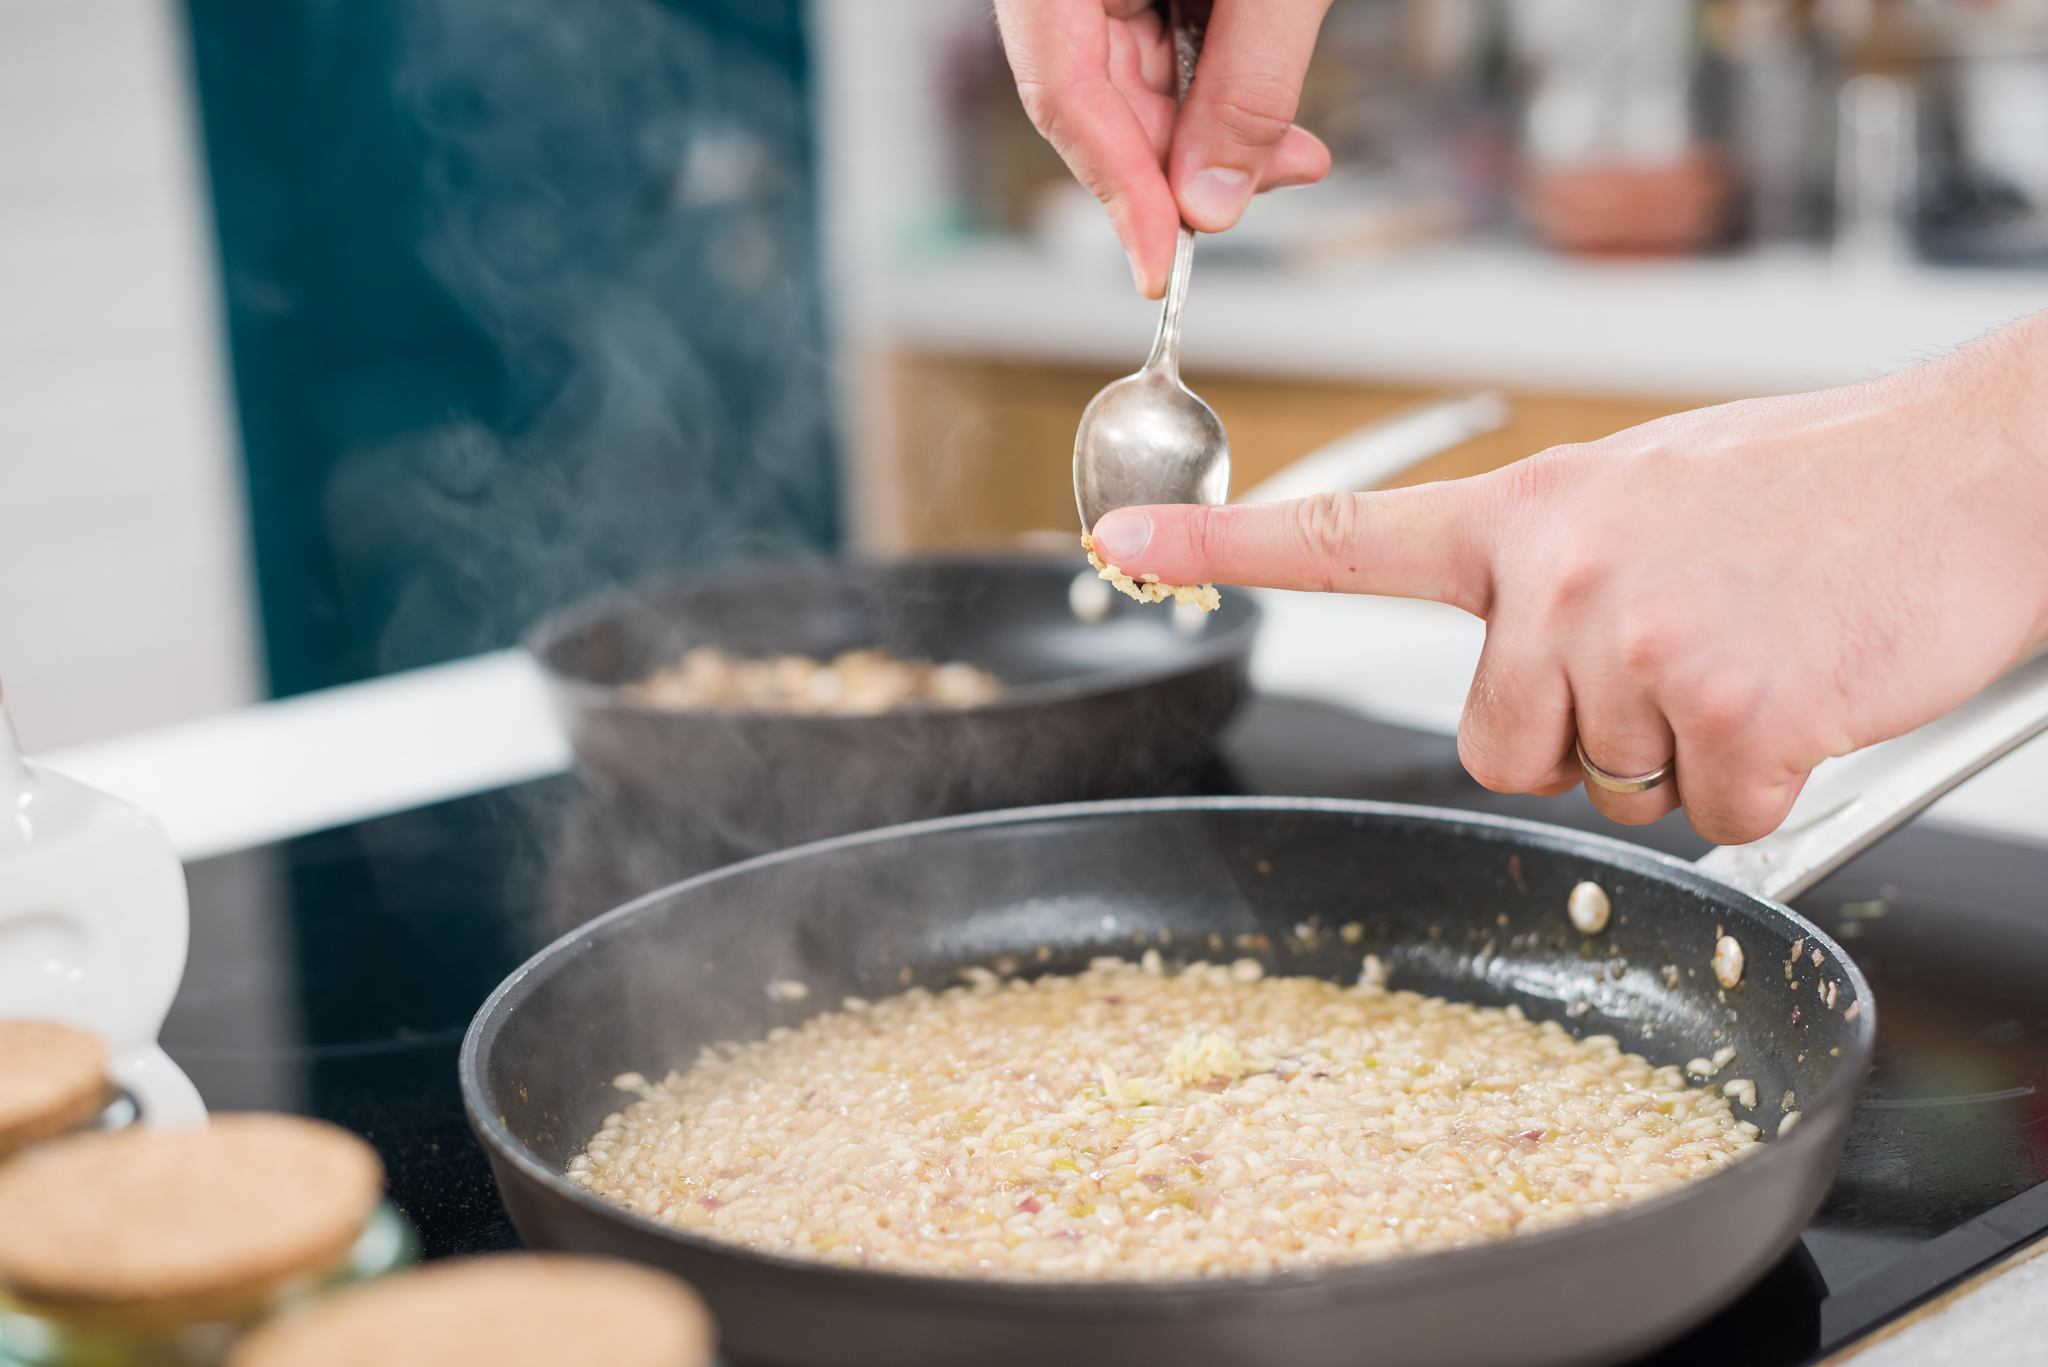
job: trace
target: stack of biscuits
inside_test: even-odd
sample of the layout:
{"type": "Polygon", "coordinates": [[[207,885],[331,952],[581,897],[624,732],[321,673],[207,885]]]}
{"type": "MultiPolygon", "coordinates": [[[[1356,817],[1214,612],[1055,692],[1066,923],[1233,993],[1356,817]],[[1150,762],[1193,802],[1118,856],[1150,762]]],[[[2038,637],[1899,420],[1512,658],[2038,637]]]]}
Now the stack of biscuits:
{"type": "Polygon", "coordinates": [[[225,1114],[195,1129],[104,1128],[113,1098],[103,1045],[87,1032],[48,1022],[0,1021],[0,1363],[266,1367],[521,1367],[597,1361],[612,1367],[704,1367],[712,1359],[712,1323],[695,1295],[679,1281],[632,1264],[552,1255],[497,1255],[393,1272],[413,1255],[410,1231],[383,1199],[383,1167],[375,1151],[352,1133],[322,1122],[287,1115],[225,1114]]]}
{"type": "Polygon", "coordinates": [[[576,1362],[610,1367],[708,1367],[714,1350],[711,1320],[698,1299],[680,1280],[631,1263],[551,1254],[504,1254],[452,1260],[352,1289],[295,1316],[279,1319],[249,1338],[232,1358],[228,1367],[561,1367],[576,1362]]]}
{"type": "Polygon", "coordinates": [[[99,1038],[86,1030],[55,1022],[35,1020],[0,1020],[0,1160],[28,1145],[86,1125],[96,1119],[111,1100],[113,1091],[107,1076],[108,1052],[99,1038]]]}

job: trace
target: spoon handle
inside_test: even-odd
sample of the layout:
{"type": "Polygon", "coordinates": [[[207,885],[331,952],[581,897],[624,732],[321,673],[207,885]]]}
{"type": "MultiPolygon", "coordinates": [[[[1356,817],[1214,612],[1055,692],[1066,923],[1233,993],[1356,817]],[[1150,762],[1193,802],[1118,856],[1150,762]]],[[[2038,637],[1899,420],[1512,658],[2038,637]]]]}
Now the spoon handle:
{"type": "Polygon", "coordinates": [[[1144,368],[1147,372],[1158,372],[1178,380],[1179,349],[1183,310],[1191,269],[1195,232],[1183,223],[1179,228],[1173,265],[1157,334],[1144,368]]]}
{"type": "MultiPolygon", "coordinates": [[[[1162,373],[1177,381],[1181,319],[1191,268],[1195,232],[1183,222],[1179,227],[1174,259],[1158,332],[1144,368],[1148,372],[1162,373]]],[[[1167,0],[1168,21],[1177,60],[1179,100],[1184,103],[1194,77],[1212,7],[1212,0],[1167,0]]]]}
{"type": "Polygon", "coordinates": [[[1179,77],[1177,98],[1184,103],[1196,69],[1213,5],[1212,0],[1168,0],[1168,22],[1174,45],[1179,77]]]}

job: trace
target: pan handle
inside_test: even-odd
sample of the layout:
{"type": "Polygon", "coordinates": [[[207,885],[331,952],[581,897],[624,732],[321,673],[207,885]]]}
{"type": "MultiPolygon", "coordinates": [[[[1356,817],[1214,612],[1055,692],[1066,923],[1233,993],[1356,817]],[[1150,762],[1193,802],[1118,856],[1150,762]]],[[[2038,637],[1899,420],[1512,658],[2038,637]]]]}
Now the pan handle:
{"type": "Polygon", "coordinates": [[[1508,401],[1500,393],[1484,392],[1415,407],[1355,430],[1294,461],[1234,500],[1240,504],[1272,503],[1322,493],[1371,489],[1427,458],[1505,425],[1511,415],[1508,401]]]}
{"type": "Polygon", "coordinates": [[[1911,732],[1823,764],[1813,772],[1786,822],[1770,835],[1749,844],[1718,848],[1697,862],[1704,873],[1779,902],[1795,897],[1987,766],[2048,729],[2048,647],[2037,647],[2028,657],[1950,713],[1911,732]]]}

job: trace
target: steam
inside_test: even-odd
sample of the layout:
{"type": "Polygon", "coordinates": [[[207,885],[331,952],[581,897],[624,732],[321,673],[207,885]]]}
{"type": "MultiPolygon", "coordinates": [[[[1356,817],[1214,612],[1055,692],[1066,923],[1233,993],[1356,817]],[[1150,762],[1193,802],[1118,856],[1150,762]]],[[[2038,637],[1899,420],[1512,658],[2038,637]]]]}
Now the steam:
{"type": "Polygon", "coordinates": [[[388,601],[366,605],[384,625],[377,664],[391,670],[503,645],[543,612],[601,589],[676,569],[824,550],[837,535],[829,432],[833,405],[821,342],[807,124],[784,33],[723,17],[714,27],[650,0],[411,0],[396,95],[423,131],[429,191],[419,241],[421,263],[497,353],[499,399],[346,454],[327,494],[328,527],[341,556],[376,567],[388,601]]]}

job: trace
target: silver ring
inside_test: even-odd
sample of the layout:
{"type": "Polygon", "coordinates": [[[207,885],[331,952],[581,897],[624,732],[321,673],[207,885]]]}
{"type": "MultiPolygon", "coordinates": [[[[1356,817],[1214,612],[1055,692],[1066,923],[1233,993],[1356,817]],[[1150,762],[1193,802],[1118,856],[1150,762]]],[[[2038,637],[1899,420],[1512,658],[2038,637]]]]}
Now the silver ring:
{"type": "Polygon", "coordinates": [[[1599,767],[1586,754],[1582,741],[1574,740],[1577,757],[1588,780],[1609,791],[1626,794],[1639,793],[1655,788],[1665,781],[1671,774],[1674,764],[1669,762],[1648,773],[1636,776],[1624,776],[1613,774],[1599,767]]]}

